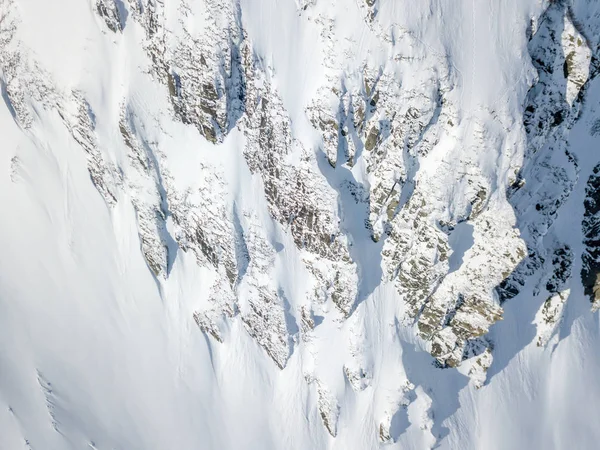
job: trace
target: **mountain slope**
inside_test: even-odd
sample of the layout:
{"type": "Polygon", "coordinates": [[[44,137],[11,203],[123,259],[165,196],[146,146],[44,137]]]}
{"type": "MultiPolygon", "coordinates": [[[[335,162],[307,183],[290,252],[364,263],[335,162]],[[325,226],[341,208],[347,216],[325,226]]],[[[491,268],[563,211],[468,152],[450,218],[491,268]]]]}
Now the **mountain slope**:
{"type": "Polygon", "coordinates": [[[600,12],[592,1],[412,2],[385,0],[334,1],[158,0],[65,0],[61,11],[40,0],[0,0],[0,122],[5,150],[0,159],[4,217],[0,232],[5,256],[0,263],[0,447],[10,449],[373,448],[596,448],[599,436],[591,418],[598,414],[598,308],[600,161],[595,151],[600,133],[598,68],[600,12]]]}

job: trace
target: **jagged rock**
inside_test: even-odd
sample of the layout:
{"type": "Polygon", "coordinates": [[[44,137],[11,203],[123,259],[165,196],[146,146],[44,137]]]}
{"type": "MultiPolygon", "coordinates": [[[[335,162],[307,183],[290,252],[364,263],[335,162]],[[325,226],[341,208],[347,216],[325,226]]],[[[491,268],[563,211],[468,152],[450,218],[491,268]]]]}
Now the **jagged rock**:
{"type": "MultiPolygon", "coordinates": [[[[6,78],[6,92],[14,112],[15,118],[23,128],[29,128],[32,122],[31,109],[33,102],[47,109],[55,109],[74,140],[86,153],[90,179],[108,206],[112,207],[117,202],[118,194],[124,185],[128,186],[133,194],[131,199],[138,216],[138,223],[142,252],[151,270],[157,275],[167,273],[167,249],[164,237],[166,233],[165,224],[165,214],[157,185],[159,177],[157,163],[147,156],[148,147],[139,142],[131,128],[131,123],[123,109],[119,126],[125,144],[130,150],[130,160],[135,170],[125,172],[114,163],[106,159],[95,131],[96,121],[94,111],[82,92],[75,90],[68,93],[61,93],[55,88],[51,77],[22,51],[10,50],[11,36],[6,36],[1,41],[4,46],[0,49],[1,61],[8,65],[2,68],[6,78]],[[150,204],[140,198],[153,198],[150,204]],[[28,76],[22,76],[21,72],[26,72],[28,76]]],[[[118,14],[117,6],[112,1],[98,3],[98,8],[118,14]]],[[[13,29],[12,25],[3,26],[1,33],[5,35],[13,29]]]]}
{"type": "MultiPolygon", "coordinates": [[[[369,209],[368,227],[376,241],[385,236],[382,254],[386,273],[395,283],[406,304],[408,317],[418,319],[421,336],[432,340],[432,351],[445,364],[460,364],[466,342],[487,332],[489,325],[500,318],[501,312],[490,295],[491,283],[476,283],[477,287],[464,303],[465,313],[448,305],[460,295],[460,287],[448,288],[436,293],[450,269],[448,260],[451,250],[448,244],[448,232],[439,227],[447,218],[432,219],[448,201],[442,192],[436,192],[430,188],[443,177],[453,178],[455,174],[445,173],[445,167],[436,175],[436,181],[416,183],[415,176],[421,160],[427,156],[447,130],[458,123],[456,108],[448,98],[452,88],[451,74],[445,62],[425,51],[421,43],[405,30],[396,30],[399,38],[412,42],[421,67],[419,79],[406,86],[395,72],[365,66],[361,74],[349,76],[339,69],[343,57],[326,58],[326,65],[329,71],[329,82],[318,91],[318,95],[306,110],[315,128],[321,132],[324,152],[332,166],[342,163],[352,165],[357,154],[365,161],[369,209]],[[344,155],[345,161],[337,161],[338,155],[344,155]],[[450,310],[454,311],[452,320],[448,319],[450,310]]],[[[476,163],[467,156],[461,156],[461,163],[471,172],[465,181],[466,201],[460,205],[463,211],[453,223],[470,218],[483,235],[476,249],[490,258],[499,249],[488,244],[511,227],[507,222],[497,225],[490,218],[477,220],[486,211],[489,182],[475,172],[476,163]]],[[[517,234],[510,232],[501,238],[508,238],[508,259],[484,274],[477,274],[477,267],[469,268],[477,279],[500,282],[517,265],[524,254],[517,234]]],[[[482,125],[475,124],[476,138],[485,146],[487,137],[482,125]]],[[[400,70],[410,72],[411,60],[397,54],[400,70]]],[[[387,33],[373,24],[373,30],[386,40],[387,33]]],[[[331,29],[323,18],[323,30],[331,29]]]]}
{"type": "Polygon", "coordinates": [[[571,249],[567,244],[556,248],[553,253],[551,261],[552,267],[551,276],[546,283],[545,288],[551,295],[562,291],[570,278],[574,255],[571,249]]]}
{"type": "MultiPolygon", "coordinates": [[[[390,429],[389,431],[390,426],[389,424],[382,422],[379,427],[379,438],[382,443],[392,442],[392,438],[390,434],[390,429]]],[[[391,417],[389,420],[391,421],[391,417]]]]}
{"type": "Polygon", "coordinates": [[[564,21],[564,29],[561,40],[563,51],[565,61],[563,65],[563,75],[567,80],[567,84],[565,98],[568,104],[572,105],[588,78],[592,52],[591,52],[583,35],[577,29],[572,21],[570,14],[566,14],[564,21]]]}
{"type": "Polygon", "coordinates": [[[418,326],[420,334],[432,341],[431,352],[442,365],[456,366],[464,360],[467,347],[471,341],[484,335],[492,324],[502,318],[502,310],[491,294],[494,286],[502,280],[503,274],[515,268],[525,255],[525,250],[518,237],[518,233],[494,217],[493,213],[486,211],[477,216],[473,223],[473,245],[468,251],[473,255],[485,258],[488,262],[484,267],[471,257],[462,263],[459,268],[443,277],[428,298],[418,317],[418,326]]]}
{"type": "Polygon", "coordinates": [[[206,139],[213,143],[220,143],[234,126],[243,112],[245,92],[243,65],[244,52],[247,53],[245,33],[241,27],[239,7],[229,2],[210,0],[205,1],[202,6],[206,17],[206,26],[199,31],[190,28],[185,18],[190,7],[185,1],[181,2],[181,8],[184,13],[180,20],[177,32],[169,35],[165,34],[165,25],[164,6],[162,0],[149,0],[146,7],[134,6],[134,19],[141,23],[146,32],[146,50],[151,60],[150,71],[167,86],[175,116],[184,123],[193,124],[206,139]]]}
{"type": "Polygon", "coordinates": [[[124,21],[119,10],[120,0],[96,0],[96,8],[97,12],[104,21],[109,29],[113,32],[121,32],[124,27],[124,21]]]}
{"type": "Polygon", "coordinates": [[[591,300],[594,310],[600,309],[600,242],[599,238],[600,222],[600,163],[594,167],[593,171],[588,180],[585,191],[586,195],[584,202],[585,209],[582,224],[582,230],[584,237],[583,241],[585,248],[581,256],[582,260],[581,278],[584,288],[584,292],[591,300]]]}
{"type": "Polygon", "coordinates": [[[285,293],[275,285],[274,265],[275,251],[265,235],[264,230],[256,216],[250,213],[245,213],[243,218],[246,223],[242,238],[249,258],[248,265],[244,268],[243,279],[238,290],[244,292],[239,296],[241,317],[248,331],[266,351],[280,369],[284,368],[291,353],[291,333],[286,322],[285,301],[285,293]]]}
{"type": "Polygon", "coordinates": [[[372,376],[369,373],[365,372],[363,368],[359,368],[344,366],[344,373],[353,390],[358,392],[364,390],[370,385],[372,376]]]}
{"type": "Polygon", "coordinates": [[[484,385],[487,376],[487,372],[493,361],[492,351],[492,347],[491,343],[483,339],[470,340],[468,345],[462,358],[465,360],[464,365],[468,366],[468,375],[476,388],[479,389],[484,385]]]}
{"type": "Polygon", "coordinates": [[[273,92],[266,75],[256,68],[247,71],[247,85],[248,92],[245,121],[242,128],[246,137],[244,155],[251,171],[261,175],[271,216],[277,221],[288,228],[297,247],[305,251],[304,256],[305,263],[316,279],[315,299],[324,301],[330,298],[343,313],[348,315],[355,301],[357,280],[356,269],[349,256],[346,237],[339,230],[339,220],[336,216],[337,200],[318,171],[315,155],[307,150],[290,135],[290,120],[277,93],[273,92]]]}
{"type": "Polygon", "coordinates": [[[569,149],[566,136],[579,115],[581,107],[581,93],[585,88],[587,69],[583,67],[586,60],[590,61],[589,50],[585,41],[575,26],[567,6],[562,2],[554,2],[549,5],[539,22],[539,26],[530,40],[529,51],[538,76],[537,80],[528,92],[523,118],[528,140],[525,153],[525,161],[508,192],[508,197],[518,218],[528,215],[528,224],[523,236],[528,246],[527,256],[519,265],[498,287],[497,292],[502,302],[517,295],[527,279],[537,272],[543,265],[548,253],[543,240],[557,217],[559,210],[575,186],[579,171],[578,162],[569,149]]]}
{"type": "MultiPolygon", "coordinates": [[[[338,151],[345,156],[345,161],[353,166],[355,156],[359,151],[366,163],[370,192],[370,224],[376,241],[386,229],[386,225],[396,214],[401,201],[400,194],[402,188],[412,189],[417,155],[426,155],[436,142],[437,131],[430,129],[429,125],[440,113],[442,91],[437,91],[425,96],[420,89],[402,90],[400,81],[391,73],[374,71],[366,66],[361,76],[350,78],[345,75],[330,86],[322,87],[317,97],[306,110],[316,129],[322,131],[324,151],[331,165],[335,167],[338,151]],[[430,136],[426,131],[434,131],[430,136]],[[397,105],[402,105],[400,112],[397,105]]],[[[428,79],[418,80],[424,85],[435,83],[434,74],[425,70],[423,77],[432,76],[428,79]]],[[[405,194],[404,202],[409,194],[405,194]]]]}
{"type": "Polygon", "coordinates": [[[547,298],[538,312],[537,312],[535,320],[537,330],[536,333],[536,343],[539,348],[546,345],[559,327],[562,320],[562,314],[565,303],[570,293],[569,288],[567,290],[557,293],[547,298]]]}
{"type": "Polygon", "coordinates": [[[222,277],[218,277],[211,287],[208,300],[202,309],[194,312],[193,317],[200,329],[204,332],[212,336],[217,342],[222,343],[223,339],[224,330],[227,326],[227,319],[230,319],[239,313],[237,300],[231,287],[222,277]]]}
{"type": "Polygon", "coordinates": [[[122,175],[115,165],[106,161],[99,147],[94,129],[95,125],[94,114],[89,104],[81,92],[73,91],[69,102],[63,102],[58,112],[65,126],[69,131],[74,139],[85,152],[88,160],[88,169],[91,180],[98,191],[109,206],[113,206],[117,201],[117,192],[123,181],[122,175]]]}
{"type": "Polygon", "coordinates": [[[337,432],[337,424],[339,416],[339,407],[336,399],[322,383],[317,380],[318,408],[323,424],[331,436],[336,438],[337,432]]]}
{"type": "MultiPolygon", "coordinates": [[[[199,266],[212,267],[221,276],[233,290],[239,275],[238,261],[236,257],[236,233],[233,221],[233,211],[227,201],[225,193],[226,187],[222,177],[216,168],[203,167],[199,175],[199,188],[195,190],[188,189],[183,192],[173,189],[167,189],[167,199],[175,226],[174,238],[183,251],[192,251],[196,257],[199,266]]],[[[163,176],[168,186],[173,186],[170,173],[165,172],[163,176]]]]}
{"type": "Polygon", "coordinates": [[[308,305],[304,305],[300,308],[301,316],[301,330],[304,338],[311,330],[313,330],[316,324],[314,314],[308,305]]]}
{"type": "Polygon", "coordinates": [[[168,207],[162,193],[165,189],[162,182],[158,153],[153,150],[153,145],[140,140],[137,136],[137,132],[133,115],[123,106],[119,124],[119,129],[124,143],[128,149],[128,158],[133,170],[128,171],[126,182],[132,194],[131,200],[136,212],[142,253],[151,271],[157,276],[166,276],[168,272],[168,264],[169,254],[167,241],[169,236],[166,227],[166,221],[168,213],[168,207]]]}
{"type": "Polygon", "coordinates": [[[4,0],[0,5],[0,71],[2,75],[0,82],[3,97],[15,121],[24,129],[29,129],[33,122],[34,105],[38,105],[47,110],[53,109],[59,105],[61,96],[55,87],[51,76],[20,44],[16,38],[16,18],[14,2],[10,0],[4,0]]]}

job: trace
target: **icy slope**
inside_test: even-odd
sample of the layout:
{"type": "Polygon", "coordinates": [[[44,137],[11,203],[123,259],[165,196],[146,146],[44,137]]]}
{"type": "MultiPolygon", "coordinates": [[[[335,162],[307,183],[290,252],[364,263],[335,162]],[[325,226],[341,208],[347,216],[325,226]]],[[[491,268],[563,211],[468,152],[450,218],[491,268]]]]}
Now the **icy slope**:
{"type": "Polygon", "coordinates": [[[600,246],[599,68],[600,10],[592,0],[538,1],[259,0],[63,0],[60,6],[38,0],[0,0],[1,186],[4,211],[0,234],[4,256],[0,261],[0,449],[346,449],[399,448],[500,449],[597,448],[600,436],[593,419],[600,411],[598,333],[600,246]]]}

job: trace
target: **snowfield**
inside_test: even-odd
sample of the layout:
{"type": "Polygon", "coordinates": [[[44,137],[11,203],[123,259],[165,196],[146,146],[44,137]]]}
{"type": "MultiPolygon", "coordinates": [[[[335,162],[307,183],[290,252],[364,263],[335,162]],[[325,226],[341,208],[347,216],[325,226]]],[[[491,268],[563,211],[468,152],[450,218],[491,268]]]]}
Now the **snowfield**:
{"type": "Polygon", "coordinates": [[[434,449],[600,449],[600,382],[600,321],[600,81],[600,5],[593,0],[137,0],[0,0],[0,196],[3,208],[0,229],[0,450],[131,450],[434,449]]]}

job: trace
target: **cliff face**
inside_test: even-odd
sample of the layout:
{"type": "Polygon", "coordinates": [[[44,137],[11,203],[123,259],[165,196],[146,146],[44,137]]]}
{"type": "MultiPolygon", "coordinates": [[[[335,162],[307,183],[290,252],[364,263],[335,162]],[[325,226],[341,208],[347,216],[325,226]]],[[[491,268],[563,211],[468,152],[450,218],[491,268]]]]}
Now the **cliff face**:
{"type": "MultiPolygon", "coordinates": [[[[131,342],[156,332],[168,360],[159,376],[171,380],[173,367],[198,402],[215,406],[215,419],[201,419],[208,429],[237,417],[236,394],[272,389],[278,416],[267,412],[262,420],[282,430],[256,438],[263,448],[372,448],[383,445],[478,447],[473,432],[461,434],[453,422],[476,417],[456,406],[461,392],[495,389],[487,370],[499,375],[515,354],[564,344],[577,317],[598,321],[592,314],[600,305],[600,166],[597,151],[600,122],[595,104],[600,56],[600,21],[592,1],[507,2],[407,3],[381,0],[265,2],[260,7],[245,0],[94,0],[85,5],[69,4],[64,17],[31,1],[0,0],[0,72],[4,110],[0,125],[7,131],[5,207],[28,201],[27,221],[41,221],[36,236],[67,230],[31,273],[42,281],[48,272],[52,300],[68,280],[60,259],[79,261],[76,284],[100,286],[91,296],[109,324],[113,319],[131,342]],[[198,383],[214,386],[216,398],[198,393],[198,383]],[[99,228],[106,249],[87,243],[99,228]],[[158,302],[144,320],[143,296],[158,302]],[[140,320],[145,331],[138,335],[127,324],[140,320]],[[197,364],[213,367],[200,381],[197,364]],[[356,432],[352,425],[364,413],[367,421],[356,432]]],[[[156,440],[102,428],[109,437],[100,445],[69,419],[68,394],[53,391],[46,369],[34,366],[54,426],[58,448],[134,443],[132,448],[174,448],[167,434],[156,440]]],[[[174,397],[184,417],[196,410],[176,386],[174,397]]],[[[208,448],[242,448],[217,432],[208,448]]],[[[182,446],[198,443],[190,426],[179,441],[182,446]]],[[[14,437],[37,449],[25,435],[37,427],[31,423],[14,437]]],[[[5,287],[2,294],[26,298],[25,290],[5,287]]],[[[61,302],[67,310],[74,301],[74,287],[61,302]]],[[[11,273],[24,275],[25,266],[16,265],[11,273]]],[[[546,367],[531,370],[542,377],[546,367]]]]}

